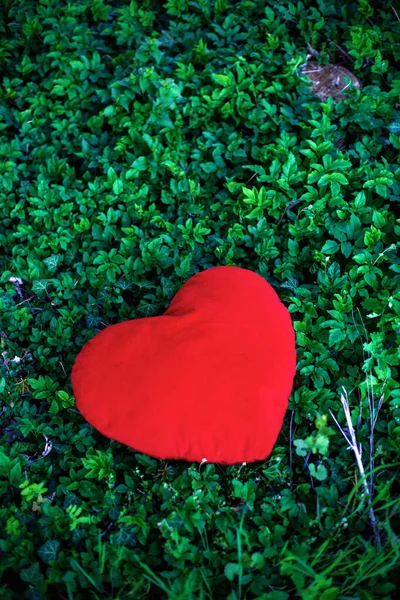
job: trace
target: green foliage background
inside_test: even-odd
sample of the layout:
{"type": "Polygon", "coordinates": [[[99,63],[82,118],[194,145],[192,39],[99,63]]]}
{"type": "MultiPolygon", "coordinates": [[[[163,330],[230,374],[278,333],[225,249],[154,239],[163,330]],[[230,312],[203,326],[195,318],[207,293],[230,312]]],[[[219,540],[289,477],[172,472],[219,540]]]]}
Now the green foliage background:
{"type": "Polygon", "coordinates": [[[400,189],[400,22],[395,5],[385,1],[193,0],[145,1],[106,0],[2,0],[0,23],[0,248],[0,496],[0,588],[2,599],[170,598],[346,599],[394,598],[399,580],[399,505],[398,464],[400,445],[399,333],[400,327],[399,193],[400,189]],[[229,467],[156,461],[104,438],[85,423],[74,405],[69,376],[78,349],[101,329],[117,321],[162,313],[179,287],[196,271],[218,265],[236,265],[256,270],[273,285],[292,314],[297,337],[298,370],[285,425],[272,456],[262,463],[229,467]],[[331,409],[344,424],[340,401],[341,385],[349,392],[365,465],[369,471],[369,398],[384,399],[375,427],[374,506],[379,523],[381,546],[374,538],[354,459],[328,413],[331,409]],[[337,104],[316,99],[299,68],[307,56],[307,43],[320,52],[320,61],[346,64],[364,85],[337,104]]]}

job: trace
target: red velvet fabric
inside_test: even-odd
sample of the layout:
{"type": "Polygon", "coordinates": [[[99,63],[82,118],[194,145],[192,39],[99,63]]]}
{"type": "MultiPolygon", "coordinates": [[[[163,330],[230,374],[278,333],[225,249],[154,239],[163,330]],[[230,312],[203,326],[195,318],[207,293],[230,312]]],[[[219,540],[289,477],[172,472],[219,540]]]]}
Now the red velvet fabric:
{"type": "Polygon", "coordinates": [[[251,271],[235,267],[215,267],[196,274],[185,283],[172,300],[168,310],[161,316],[126,321],[108,327],[83,346],[74,363],[71,378],[78,409],[87,421],[101,433],[142,453],[164,459],[180,459],[231,464],[265,459],[271,452],[281,428],[292,388],[296,367],[295,336],[290,315],[274,290],[262,277],[251,271]]]}

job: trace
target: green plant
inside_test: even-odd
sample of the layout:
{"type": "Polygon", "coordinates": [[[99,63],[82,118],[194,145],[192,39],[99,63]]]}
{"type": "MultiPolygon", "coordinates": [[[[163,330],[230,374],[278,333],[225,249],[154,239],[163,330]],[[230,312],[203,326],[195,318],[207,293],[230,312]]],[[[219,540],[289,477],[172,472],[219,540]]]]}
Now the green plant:
{"type": "Polygon", "coordinates": [[[279,600],[294,598],[395,598],[399,580],[398,536],[399,532],[398,459],[400,448],[399,334],[400,330],[399,271],[400,114],[399,105],[400,20],[393,2],[355,1],[170,0],[164,4],[151,0],[82,0],[78,2],[11,0],[0,4],[0,207],[0,495],[0,588],[4,600],[51,598],[213,598],[279,600]],[[292,315],[297,340],[298,370],[286,420],[272,457],[258,464],[230,466],[157,461],[104,438],[84,421],[74,404],[69,376],[74,359],[83,344],[106,326],[124,320],[161,314],[178,288],[195,272],[217,265],[236,265],[256,270],[273,285],[292,315]],[[340,63],[351,69],[364,85],[339,103],[316,99],[300,68],[311,45],[322,62],[340,63]],[[349,410],[366,474],[363,478],[330,417],[332,411],[344,428],[338,397],[344,387],[352,401],[349,410]],[[380,538],[379,546],[371,524],[371,506],[380,538]],[[368,483],[371,501],[362,492],[368,483]]]}

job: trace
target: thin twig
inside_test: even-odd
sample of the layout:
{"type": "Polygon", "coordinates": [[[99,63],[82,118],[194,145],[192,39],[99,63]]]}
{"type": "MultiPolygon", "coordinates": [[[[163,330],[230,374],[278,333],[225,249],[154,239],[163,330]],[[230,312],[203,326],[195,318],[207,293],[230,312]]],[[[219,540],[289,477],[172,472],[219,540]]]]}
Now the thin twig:
{"type": "Polygon", "coordinates": [[[292,471],[292,426],[294,414],[295,411],[293,410],[291,415],[290,422],[290,426],[289,433],[290,439],[289,452],[290,468],[292,471]]]}
{"type": "MultiPolygon", "coordinates": [[[[382,406],[384,398],[384,393],[382,392],[378,402],[378,406],[375,406],[375,398],[373,389],[372,372],[370,369],[370,379],[371,383],[370,392],[368,389],[368,377],[366,378],[370,417],[370,449],[369,447],[370,455],[370,487],[371,495],[373,495],[374,489],[374,457],[375,451],[374,436],[374,432],[380,410],[382,406]]],[[[383,390],[384,388],[388,377],[386,376],[385,380],[383,384],[383,390]]]]}
{"type": "MultiPolygon", "coordinates": [[[[366,388],[369,406],[370,420],[369,456],[370,464],[370,492],[372,497],[374,490],[374,455],[375,451],[374,440],[374,431],[379,412],[382,406],[384,398],[384,394],[382,394],[378,403],[378,407],[375,407],[375,400],[373,388],[373,377],[371,368],[369,373],[370,377],[370,384],[368,380],[368,376],[366,376],[366,388]]],[[[354,316],[354,311],[352,311],[353,322],[362,343],[362,348],[363,360],[365,363],[366,359],[362,337],[358,329],[354,316]]],[[[368,333],[359,308],[357,308],[364,331],[366,343],[368,341],[368,333]]],[[[386,376],[383,386],[385,386],[387,380],[386,376]]]]}
{"type": "Polygon", "coordinates": [[[29,302],[30,300],[34,298],[34,296],[30,296],[32,297],[26,299],[15,305],[15,307],[17,307],[25,303],[25,302],[29,302]]]}
{"type": "Polygon", "coordinates": [[[65,377],[67,377],[67,375],[64,367],[62,361],[59,361],[59,363],[61,366],[65,377]]]}
{"type": "Polygon", "coordinates": [[[351,57],[349,55],[344,49],[337,44],[335,44],[335,45],[340,52],[341,52],[344,57],[352,62],[354,62],[354,59],[351,57]]]}
{"type": "Polygon", "coordinates": [[[392,4],[391,7],[399,22],[400,22],[400,18],[396,10],[392,4]]]}
{"type": "Polygon", "coordinates": [[[303,471],[307,468],[312,452],[312,450],[308,450],[310,451],[307,453],[303,467],[303,471]]]}
{"type": "Polygon", "coordinates": [[[313,56],[319,56],[320,54],[320,52],[316,50],[307,42],[307,47],[312,57],[313,56]]]}
{"type": "Polygon", "coordinates": [[[339,93],[341,93],[347,89],[351,84],[353,82],[349,81],[349,83],[343,88],[342,89],[339,93]]]}
{"type": "Polygon", "coordinates": [[[246,183],[247,186],[250,182],[251,182],[254,177],[256,177],[257,173],[253,173],[253,174],[248,180],[246,183]]]}

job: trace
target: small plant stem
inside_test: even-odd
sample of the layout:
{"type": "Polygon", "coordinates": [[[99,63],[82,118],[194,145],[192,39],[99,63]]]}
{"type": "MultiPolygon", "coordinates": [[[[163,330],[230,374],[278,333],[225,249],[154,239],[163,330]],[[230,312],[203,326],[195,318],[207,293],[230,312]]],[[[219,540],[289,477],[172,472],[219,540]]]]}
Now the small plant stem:
{"type": "Polygon", "coordinates": [[[381,546],[381,542],[376,518],[372,503],[372,497],[370,487],[365,474],[364,466],[362,460],[362,449],[361,444],[358,444],[355,431],[352,422],[349,404],[348,400],[347,391],[343,388],[344,393],[341,396],[341,401],[345,414],[349,435],[344,431],[331,411],[331,414],[335,422],[349,446],[349,447],[354,453],[359,472],[362,478],[362,482],[369,508],[370,521],[377,543],[381,546]]]}
{"type": "Polygon", "coordinates": [[[294,409],[291,414],[290,423],[290,427],[289,434],[290,438],[289,453],[290,469],[292,470],[292,428],[294,413],[294,409]]]}

